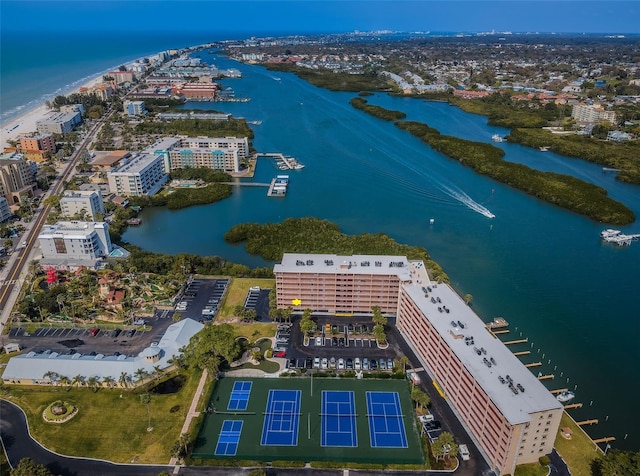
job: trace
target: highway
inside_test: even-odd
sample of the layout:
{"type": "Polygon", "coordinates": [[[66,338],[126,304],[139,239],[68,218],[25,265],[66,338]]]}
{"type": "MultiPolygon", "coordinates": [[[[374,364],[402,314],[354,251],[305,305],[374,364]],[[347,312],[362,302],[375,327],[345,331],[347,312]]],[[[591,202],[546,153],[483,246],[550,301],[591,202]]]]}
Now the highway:
{"type": "Polygon", "coordinates": [[[9,322],[12,310],[18,297],[23,278],[28,269],[31,253],[36,242],[52,206],[44,203],[44,199],[52,195],[61,194],[65,182],[73,175],[76,163],[81,153],[87,148],[102,125],[113,115],[115,111],[110,110],[90,130],[70,158],[62,173],[54,182],[43,198],[31,221],[28,225],[22,240],[26,242],[26,246],[22,246],[14,251],[2,273],[3,279],[0,283],[0,334],[4,340],[5,328],[9,322]]]}

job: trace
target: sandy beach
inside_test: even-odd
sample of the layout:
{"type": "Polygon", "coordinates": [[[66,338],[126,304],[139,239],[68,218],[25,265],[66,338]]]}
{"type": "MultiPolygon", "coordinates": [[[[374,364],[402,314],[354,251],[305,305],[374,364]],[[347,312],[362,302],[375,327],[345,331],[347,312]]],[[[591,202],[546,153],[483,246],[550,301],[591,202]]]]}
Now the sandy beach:
{"type": "MultiPolygon", "coordinates": [[[[2,124],[0,132],[0,150],[4,150],[4,148],[9,146],[8,140],[16,139],[19,135],[36,131],[36,124],[49,110],[44,103],[37,107],[26,112],[20,116],[2,124]]],[[[102,80],[102,75],[98,75],[84,84],[63,94],[68,95],[78,92],[83,87],[89,87],[102,80]]]]}

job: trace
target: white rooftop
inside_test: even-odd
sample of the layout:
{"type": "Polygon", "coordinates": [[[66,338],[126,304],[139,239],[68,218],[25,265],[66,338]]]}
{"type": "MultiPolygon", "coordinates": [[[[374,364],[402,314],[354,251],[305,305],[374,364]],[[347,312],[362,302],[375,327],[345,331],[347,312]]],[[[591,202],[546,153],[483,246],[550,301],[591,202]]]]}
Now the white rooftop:
{"type": "Polygon", "coordinates": [[[200,331],[205,326],[191,319],[184,319],[169,326],[159,343],[142,350],[138,356],[133,357],[122,355],[83,355],[78,353],[70,355],[47,351],[43,353],[30,352],[26,354],[19,355],[10,359],[2,375],[2,380],[21,379],[44,380],[44,374],[50,371],[71,378],[80,375],[86,378],[93,376],[100,378],[110,376],[117,382],[123,372],[128,374],[133,378],[137,369],[143,369],[150,374],[154,372],[154,367],[167,368],[175,355],[180,354],[180,349],[188,343],[191,337],[200,331]],[[155,362],[144,359],[158,354],[162,357],[155,362]]]}
{"type": "Polygon", "coordinates": [[[562,405],[525,365],[498,339],[493,337],[486,328],[485,324],[450,286],[444,284],[430,285],[431,290],[426,298],[421,284],[403,284],[405,291],[420,308],[440,335],[511,424],[516,424],[530,421],[530,413],[562,408],[562,405]],[[520,384],[525,391],[518,390],[517,394],[509,388],[508,382],[500,383],[499,376],[507,380],[507,375],[511,378],[515,387],[520,384]]]}
{"type": "Polygon", "coordinates": [[[111,170],[111,173],[138,173],[142,172],[145,168],[155,161],[158,156],[153,153],[137,153],[123,164],[116,168],[111,170]]]}
{"type": "Polygon", "coordinates": [[[309,254],[285,253],[280,264],[274,266],[274,273],[305,273],[360,274],[397,275],[400,281],[411,281],[411,272],[407,258],[403,256],[363,255],[341,256],[333,254],[309,254]]]}

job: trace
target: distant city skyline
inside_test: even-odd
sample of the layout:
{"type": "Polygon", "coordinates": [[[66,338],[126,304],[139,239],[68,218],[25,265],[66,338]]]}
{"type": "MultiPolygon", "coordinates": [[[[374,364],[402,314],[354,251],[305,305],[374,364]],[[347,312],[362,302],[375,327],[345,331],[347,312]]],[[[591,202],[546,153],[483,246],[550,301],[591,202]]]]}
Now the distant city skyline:
{"type": "Polygon", "coordinates": [[[36,1],[1,0],[1,28],[4,32],[27,31],[126,32],[177,31],[207,31],[245,33],[252,35],[286,33],[306,33],[390,30],[397,31],[466,32],[511,32],[640,34],[640,2],[636,0],[598,1],[563,0],[559,1],[537,0],[451,0],[447,1],[415,0],[357,0],[339,1],[273,0],[179,1],[153,1],[149,0],[125,1],[102,0],[97,2],[40,0],[36,1]]]}

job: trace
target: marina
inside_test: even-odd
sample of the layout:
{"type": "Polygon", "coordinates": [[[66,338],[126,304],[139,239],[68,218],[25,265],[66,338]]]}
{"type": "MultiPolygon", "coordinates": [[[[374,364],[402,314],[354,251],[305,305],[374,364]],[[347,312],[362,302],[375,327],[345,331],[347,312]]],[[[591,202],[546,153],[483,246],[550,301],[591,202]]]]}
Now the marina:
{"type": "Polygon", "coordinates": [[[289,182],[289,175],[277,175],[272,181],[268,191],[267,196],[272,197],[285,197],[286,195],[289,182]]]}
{"type": "Polygon", "coordinates": [[[305,166],[297,161],[295,158],[279,153],[262,153],[255,156],[258,157],[276,158],[276,166],[281,170],[302,170],[305,166]]]}
{"type": "Polygon", "coordinates": [[[609,243],[613,243],[619,246],[629,246],[632,241],[636,241],[640,239],[640,234],[629,234],[631,235],[623,234],[620,230],[610,229],[604,229],[600,234],[601,238],[605,241],[609,243]]]}

